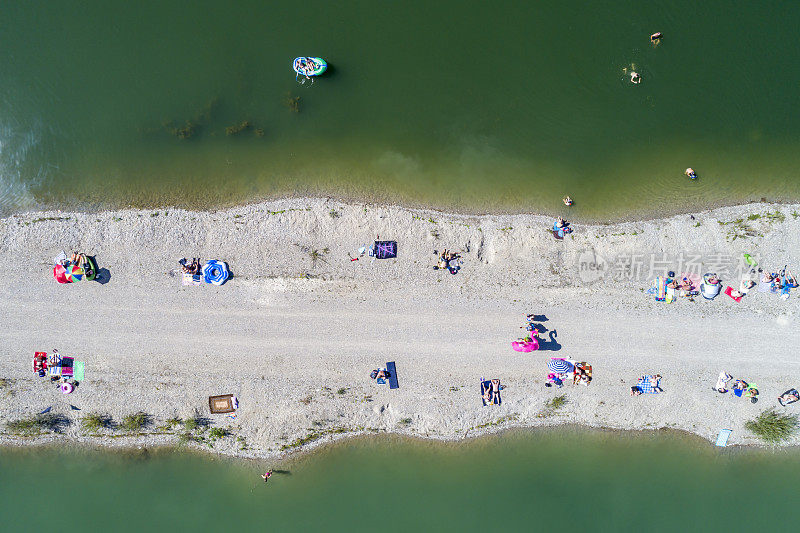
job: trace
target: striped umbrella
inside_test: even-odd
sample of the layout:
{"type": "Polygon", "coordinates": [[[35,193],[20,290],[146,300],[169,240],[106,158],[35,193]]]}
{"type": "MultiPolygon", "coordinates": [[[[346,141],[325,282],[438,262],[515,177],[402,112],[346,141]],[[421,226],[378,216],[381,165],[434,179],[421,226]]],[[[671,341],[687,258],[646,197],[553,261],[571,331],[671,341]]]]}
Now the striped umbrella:
{"type": "Polygon", "coordinates": [[[206,283],[217,285],[221,285],[229,278],[229,271],[226,263],[215,260],[210,260],[203,266],[202,271],[203,276],[206,283]]]}
{"type": "Polygon", "coordinates": [[[562,374],[569,373],[574,371],[574,365],[568,361],[560,358],[552,358],[548,361],[547,366],[549,370],[555,373],[562,374]]]}
{"type": "Polygon", "coordinates": [[[84,276],[84,272],[83,268],[75,265],[71,265],[65,268],[65,277],[68,283],[74,282],[82,280],[84,276]]]}

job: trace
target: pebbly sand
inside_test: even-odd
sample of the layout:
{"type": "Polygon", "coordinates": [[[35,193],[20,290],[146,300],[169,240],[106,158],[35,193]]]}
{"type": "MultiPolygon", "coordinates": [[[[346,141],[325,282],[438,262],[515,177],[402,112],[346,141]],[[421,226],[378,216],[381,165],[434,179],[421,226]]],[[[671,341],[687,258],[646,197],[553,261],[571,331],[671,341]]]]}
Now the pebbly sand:
{"type": "Polygon", "coordinates": [[[265,458],[356,433],[393,432],[430,438],[459,439],[506,428],[568,423],[622,429],[676,428],[713,440],[721,428],[733,428],[730,444],[758,444],[742,424],[770,406],[795,413],[800,405],[780,408],[775,397],[800,383],[798,291],[787,300],[753,291],[738,304],[723,294],[712,301],[681,298],[669,305],[646,293],[654,277],[667,271],[718,271],[725,285],[738,286],[743,253],[750,253],[765,269],[800,268],[800,206],[752,204],[657,220],[606,225],[579,225],[563,242],[551,237],[552,219],[528,215],[463,216],[403,208],[341,203],[323,199],[289,199],[213,212],[195,212],[173,209],[95,213],[30,213],[2,219],[0,230],[3,305],[0,309],[0,377],[12,380],[0,389],[0,423],[30,416],[49,406],[73,422],[60,433],[30,438],[3,432],[0,443],[23,444],[59,441],[128,446],[176,444],[178,430],[157,430],[168,418],[202,415],[214,426],[229,427],[232,434],[213,443],[217,452],[265,458]],[[55,349],[86,363],[86,379],[73,394],[65,395],[30,370],[33,352],[55,349]],[[62,250],[92,254],[110,274],[109,281],[58,285],[52,277],[52,259],[62,250]],[[235,277],[223,286],[180,286],[176,259],[195,256],[227,260],[235,277]],[[564,357],[593,364],[594,380],[589,387],[544,388],[548,357],[564,357]],[[110,428],[93,437],[80,428],[79,417],[91,412],[108,413],[116,421],[139,410],[152,415],[153,424],[134,437],[110,428]],[[509,343],[521,335],[525,313],[545,314],[547,349],[525,354],[513,351],[509,343]],[[761,395],[758,404],[711,391],[721,369],[758,385],[761,395]],[[377,238],[398,241],[399,257],[391,260],[349,259],[377,238]],[[208,413],[208,395],[235,393],[241,401],[236,420],[208,413]],[[505,387],[502,406],[482,407],[479,394],[480,377],[500,378],[505,387]],[[641,374],[661,373],[664,393],[631,398],[628,391],[641,374]],[[463,253],[462,269],[456,275],[434,270],[435,251],[445,248],[463,253]],[[396,361],[400,388],[376,385],[368,373],[388,361],[396,361]],[[546,401],[565,393],[568,404],[548,413],[546,401]]]}

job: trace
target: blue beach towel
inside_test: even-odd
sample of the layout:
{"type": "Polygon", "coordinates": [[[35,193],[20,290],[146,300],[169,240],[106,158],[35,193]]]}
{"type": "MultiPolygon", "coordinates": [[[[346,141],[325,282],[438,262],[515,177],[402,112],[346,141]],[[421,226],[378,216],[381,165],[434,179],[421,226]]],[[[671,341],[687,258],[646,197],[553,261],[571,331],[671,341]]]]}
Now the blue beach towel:
{"type": "Polygon", "coordinates": [[[399,388],[399,385],[397,375],[395,362],[386,362],[386,369],[388,373],[388,380],[390,389],[395,389],[399,388]]]}
{"type": "Polygon", "coordinates": [[[733,430],[729,429],[722,429],[720,431],[715,445],[719,447],[726,447],[728,439],[733,430]]]}

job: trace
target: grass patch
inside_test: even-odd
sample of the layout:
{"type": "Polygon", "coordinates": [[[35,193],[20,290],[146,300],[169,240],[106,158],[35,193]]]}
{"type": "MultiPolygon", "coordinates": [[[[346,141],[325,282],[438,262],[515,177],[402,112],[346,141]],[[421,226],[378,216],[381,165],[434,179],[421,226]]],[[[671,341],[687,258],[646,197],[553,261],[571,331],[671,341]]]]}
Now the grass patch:
{"type": "Polygon", "coordinates": [[[11,421],[6,424],[6,427],[9,432],[22,435],[32,435],[47,431],[58,431],[63,427],[69,425],[69,419],[62,415],[58,415],[51,413],[45,413],[26,418],[11,421]]]}
{"type": "Polygon", "coordinates": [[[128,432],[132,432],[140,430],[144,428],[151,423],[151,417],[148,413],[141,412],[127,415],[121,421],[120,428],[128,432]]]}
{"type": "Polygon", "coordinates": [[[346,394],[348,388],[342,387],[337,390],[337,394],[342,395],[346,394]]]}
{"type": "Polygon", "coordinates": [[[214,427],[209,432],[209,437],[214,440],[223,438],[229,435],[230,433],[226,428],[214,427]]]}
{"type": "Polygon", "coordinates": [[[40,218],[37,218],[32,221],[34,223],[49,221],[65,221],[70,220],[70,217],[44,217],[40,218]]]}
{"type": "Polygon", "coordinates": [[[568,402],[565,394],[562,394],[551,399],[546,402],[544,407],[536,416],[539,418],[546,418],[554,415],[560,409],[565,406],[568,402]]]}
{"type": "Polygon", "coordinates": [[[320,439],[328,435],[352,432],[365,429],[362,427],[358,428],[336,427],[327,430],[317,431],[309,429],[310,433],[303,437],[298,438],[294,441],[288,444],[281,445],[280,450],[285,451],[290,449],[297,448],[320,439]]]}
{"type": "Polygon", "coordinates": [[[15,380],[11,378],[0,378],[0,388],[8,388],[12,387],[15,382],[15,380]]]}
{"type": "Polygon", "coordinates": [[[406,426],[411,424],[413,420],[411,419],[413,418],[402,418],[399,422],[399,424],[406,426]]]}
{"type": "Polygon", "coordinates": [[[108,414],[90,413],[81,419],[81,426],[83,430],[90,432],[96,432],[104,428],[108,428],[112,426],[112,419],[108,414]]]}
{"type": "Polygon", "coordinates": [[[765,442],[772,444],[776,444],[786,440],[794,434],[798,428],[798,415],[779,414],[774,409],[770,409],[763,412],[756,418],[745,423],[745,428],[765,442]]]}

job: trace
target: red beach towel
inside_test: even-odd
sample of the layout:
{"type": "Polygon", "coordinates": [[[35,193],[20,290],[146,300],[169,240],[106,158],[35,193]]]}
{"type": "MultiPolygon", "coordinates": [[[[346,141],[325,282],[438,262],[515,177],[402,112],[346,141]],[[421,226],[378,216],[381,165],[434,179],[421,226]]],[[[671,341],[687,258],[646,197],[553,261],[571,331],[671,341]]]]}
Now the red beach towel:
{"type": "Polygon", "coordinates": [[[726,295],[727,295],[736,301],[736,302],[740,302],[743,296],[735,297],[732,294],[733,288],[729,285],[724,291],[726,295]]]}

